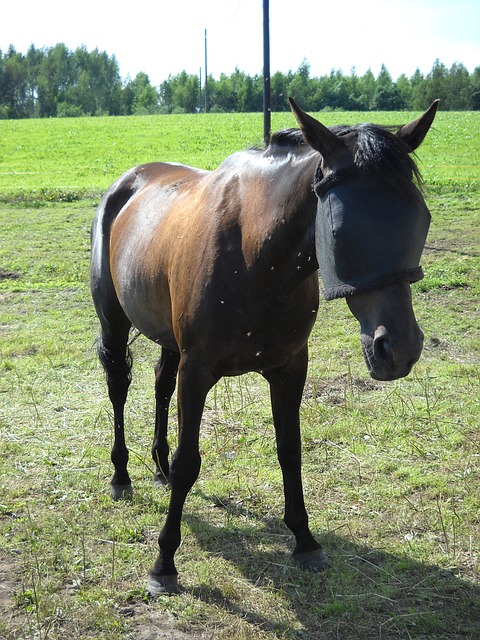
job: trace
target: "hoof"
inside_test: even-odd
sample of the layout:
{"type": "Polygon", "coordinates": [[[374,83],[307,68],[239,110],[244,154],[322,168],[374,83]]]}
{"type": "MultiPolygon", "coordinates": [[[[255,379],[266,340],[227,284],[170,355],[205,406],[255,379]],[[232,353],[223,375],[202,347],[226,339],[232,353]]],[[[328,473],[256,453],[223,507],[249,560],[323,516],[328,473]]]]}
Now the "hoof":
{"type": "Polygon", "coordinates": [[[165,488],[170,486],[168,477],[161,473],[156,473],[153,479],[154,485],[157,488],[165,488]]]}
{"type": "Polygon", "coordinates": [[[177,575],[163,576],[156,576],[150,575],[147,582],[147,591],[150,596],[155,596],[179,593],[178,577],[177,575]]]}
{"type": "Polygon", "coordinates": [[[293,556],[297,564],[304,570],[315,573],[322,572],[326,567],[328,563],[328,558],[321,548],[310,552],[299,553],[293,556]]]}
{"type": "Polygon", "coordinates": [[[111,484],[111,496],[113,500],[130,499],[133,494],[133,489],[131,484],[122,485],[116,484],[111,484]]]}

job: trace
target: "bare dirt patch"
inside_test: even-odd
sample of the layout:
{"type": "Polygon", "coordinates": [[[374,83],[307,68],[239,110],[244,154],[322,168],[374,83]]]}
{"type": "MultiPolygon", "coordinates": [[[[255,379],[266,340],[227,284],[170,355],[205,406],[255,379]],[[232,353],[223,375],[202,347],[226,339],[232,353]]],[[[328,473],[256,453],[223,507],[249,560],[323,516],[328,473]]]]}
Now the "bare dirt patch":
{"type": "Polygon", "coordinates": [[[21,575],[21,569],[18,562],[15,558],[0,554],[0,639],[7,638],[10,640],[17,638],[24,637],[25,628],[28,624],[27,618],[15,602],[15,596],[21,591],[21,584],[19,576],[21,575]],[[3,634],[7,628],[9,632],[9,636],[3,634]]]}
{"type": "Polygon", "coordinates": [[[133,620],[131,628],[131,634],[135,640],[187,640],[201,640],[203,636],[195,635],[191,633],[184,632],[176,628],[174,624],[164,612],[159,611],[159,609],[154,603],[148,606],[133,607],[133,620]]]}
{"type": "Polygon", "coordinates": [[[15,280],[20,278],[21,274],[15,271],[5,269],[0,267],[0,281],[9,279],[10,280],[15,280]]]}
{"type": "Polygon", "coordinates": [[[308,399],[314,398],[328,404],[341,405],[345,403],[345,397],[347,393],[355,391],[362,393],[370,392],[382,388],[381,384],[369,379],[353,378],[347,374],[344,374],[328,380],[321,380],[308,378],[305,386],[304,397],[308,399]]]}

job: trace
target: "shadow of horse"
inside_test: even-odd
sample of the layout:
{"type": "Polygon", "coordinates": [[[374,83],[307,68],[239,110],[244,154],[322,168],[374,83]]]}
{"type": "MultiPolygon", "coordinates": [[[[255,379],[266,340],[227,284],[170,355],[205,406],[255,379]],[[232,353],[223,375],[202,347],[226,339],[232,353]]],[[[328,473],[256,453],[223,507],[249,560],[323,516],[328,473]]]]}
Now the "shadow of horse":
{"type": "Polygon", "coordinates": [[[371,640],[378,638],[478,639],[480,635],[480,587],[456,576],[454,571],[425,563],[401,554],[397,555],[367,546],[336,533],[326,533],[321,536],[329,553],[329,566],[324,573],[306,573],[295,564],[283,542],[289,535],[281,520],[269,516],[255,517],[251,512],[227,499],[207,496],[198,491],[194,492],[233,517],[242,517],[246,523],[244,528],[226,528],[210,524],[196,514],[185,515],[185,523],[205,551],[230,563],[250,586],[277,592],[279,606],[289,610],[295,621],[293,626],[275,611],[259,613],[260,608],[226,594],[207,579],[194,587],[185,587],[183,591],[248,623],[260,632],[274,633],[281,637],[315,640],[339,638],[343,640],[371,640]],[[274,543],[281,538],[278,549],[274,543]]]}

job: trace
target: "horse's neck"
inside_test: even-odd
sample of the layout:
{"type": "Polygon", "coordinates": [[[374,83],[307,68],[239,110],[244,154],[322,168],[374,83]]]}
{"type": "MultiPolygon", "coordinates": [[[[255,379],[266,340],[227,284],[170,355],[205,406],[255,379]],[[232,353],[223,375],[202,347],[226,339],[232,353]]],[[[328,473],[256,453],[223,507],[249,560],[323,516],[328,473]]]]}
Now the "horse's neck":
{"type": "Polygon", "coordinates": [[[276,271],[279,276],[284,273],[286,278],[296,281],[302,277],[307,277],[316,267],[314,240],[314,228],[317,200],[312,188],[315,170],[318,158],[310,153],[302,157],[285,158],[283,163],[279,161],[277,169],[266,173],[263,182],[263,191],[257,191],[255,205],[250,212],[255,218],[252,224],[254,229],[251,254],[256,263],[256,268],[264,268],[276,271]],[[261,215],[261,225],[259,221],[261,215]]]}

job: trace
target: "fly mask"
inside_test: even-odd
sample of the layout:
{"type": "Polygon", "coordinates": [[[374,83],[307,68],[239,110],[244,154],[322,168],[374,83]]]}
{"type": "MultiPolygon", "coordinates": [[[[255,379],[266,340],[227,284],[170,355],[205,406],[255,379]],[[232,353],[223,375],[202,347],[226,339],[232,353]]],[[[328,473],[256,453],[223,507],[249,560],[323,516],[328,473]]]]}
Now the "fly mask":
{"type": "Polygon", "coordinates": [[[419,191],[415,194],[398,192],[378,177],[365,177],[347,173],[343,177],[341,173],[322,180],[315,185],[318,202],[315,231],[317,260],[324,285],[323,294],[327,301],[381,287],[396,281],[414,282],[423,278],[423,271],[419,264],[429,228],[431,216],[419,191]]]}

